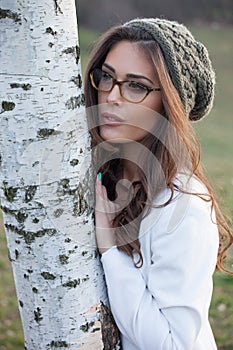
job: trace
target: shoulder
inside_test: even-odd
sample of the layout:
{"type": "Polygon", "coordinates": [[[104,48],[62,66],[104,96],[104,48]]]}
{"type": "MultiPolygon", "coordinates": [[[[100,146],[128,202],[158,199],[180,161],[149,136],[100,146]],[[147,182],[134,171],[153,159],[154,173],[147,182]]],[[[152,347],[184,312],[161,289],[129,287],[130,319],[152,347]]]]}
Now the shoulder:
{"type": "Polygon", "coordinates": [[[192,175],[185,173],[179,173],[175,178],[173,182],[176,187],[185,191],[193,193],[199,193],[208,195],[208,191],[206,187],[200,179],[195,175],[194,174],[192,175]]]}
{"type": "MultiPolygon", "coordinates": [[[[206,195],[206,197],[209,197],[208,191],[205,185],[199,180],[197,176],[184,173],[180,173],[174,178],[173,183],[175,188],[172,202],[171,203],[175,201],[180,199],[184,193],[181,192],[187,192],[187,194],[199,194],[206,195]]],[[[160,205],[164,203],[170,199],[172,193],[170,188],[165,188],[157,195],[153,202],[154,205],[160,205]]]]}
{"type": "Polygon", "coordinates": [[[157,231],[156,235],[163,234],[183,234],[195,236],[196,235],[205,228],[206,231],[213,231],[217,232],[217,225],[214,223],[215,219],[214,213],[211,209],[211,200],[207,190],[203,183],[196,176],[189,177],[184,174],[179,174],[174,181],[175,186],[176,186],[173,197],[170,203],[164,206],[162,205],[167,202],[171,196],[171,190],[167,188],[161,192],[153,202],[153,206],[150,210],[148,215],[142,221],[142,231],[152,231],[153,236],[157,231]]]}
{"type": "MultiPolygon", "coordinates": [[[[175,265],[179,271],[187,269],[187,273],[196,267],[197,263],[201,266],[209,266],[211,273],[214,271],[219,244],[219,237],[217,224],[215,222],[214,212],[211,211],[211,203],[195,195],[177,191],[172,201],[164,207],[156,207],[152,208],[149,214],[142,220],[140,230],[140,241],[144,257],[148,264],[156,264],[156,266],[162,268],[170,266],[173,271],[175,265]]],[[[186,190],[193,193],[208,194],[206,188],[198,179],[192,178],[185,182],[186,190]]],[[[170,194],[167,193],[163,196],[169,198],[170,194]]],[[[156,204],[162,204],[161,202],[156,204]]]]}

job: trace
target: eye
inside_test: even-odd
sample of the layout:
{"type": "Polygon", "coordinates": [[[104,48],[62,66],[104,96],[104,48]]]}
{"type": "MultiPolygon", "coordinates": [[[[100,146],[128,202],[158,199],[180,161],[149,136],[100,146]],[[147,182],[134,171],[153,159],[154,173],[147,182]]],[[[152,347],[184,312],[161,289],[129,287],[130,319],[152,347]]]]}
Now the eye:
{"type": "Polygon", "coordinates": [[[109,73],[102,71],[101,81],[102,80],[103,81],[107,81],[105,82],[110,81],[113,79],[111,75],[109,73]]]}
{"type": "Polygon", "coordinates": [[[128,83],[128,87],[133,90],[136,91],[141,92],[143,91],[144,93],[145,89],[147,92],[148,88],[146,85],[145,85],[141,83],[133,81],[129,81],[128,83]]]}

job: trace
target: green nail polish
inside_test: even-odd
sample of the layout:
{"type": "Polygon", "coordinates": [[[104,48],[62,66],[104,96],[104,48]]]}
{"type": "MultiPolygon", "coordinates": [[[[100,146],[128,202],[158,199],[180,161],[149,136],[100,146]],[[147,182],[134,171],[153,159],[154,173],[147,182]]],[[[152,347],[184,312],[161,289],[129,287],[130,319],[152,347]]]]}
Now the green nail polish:
{"type": "Polygon", "coordinates": [[[100,172],[99,171],[98,176],[99,180],[102,181],[102,173],[100,172]]]}

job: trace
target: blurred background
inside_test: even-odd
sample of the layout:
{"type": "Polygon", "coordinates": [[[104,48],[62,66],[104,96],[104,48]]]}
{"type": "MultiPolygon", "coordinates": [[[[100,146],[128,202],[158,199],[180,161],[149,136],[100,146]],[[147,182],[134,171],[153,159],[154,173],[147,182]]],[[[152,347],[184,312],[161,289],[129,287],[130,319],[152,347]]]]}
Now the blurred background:
{"type": "Polygon", "coordinates": [[[109,27],[118,23],[121,23],[134,17],[139,17],[143,16],[148,17],[163,17],[187,23],[199,22],[208,23],[216,23],[224,25],[232,24],[233,18],[233,2],[230,0],[167,0],[160,1],[150,0],[116,0],[118,1],[112,0],[76,0],[76,5],[78,13],[79,24],[96,31],[104,31],[109,27]]]}
{"type": "MultiPolygon", "coordinates": [[[[119,24],[135,17],[159,17],[176,20],[187,25],[195,37],[206,45],[209,51],[217,75],[216,98],[212,112],[201,122],[194,124],[201,144],[202,159],[207,175],[211,180],[225,212],[229,217],[233,218],[233,82],[233,0],[165,0],[161,1],[149,0],[76,0],[78,19],[82,69],[84,73],[89,54],[93,44],[100,34],[113,25],[119,24]]],[[[11,268],[8,258],[6,242],[1,215],[0,218],[0,350],[24,350],[22,329],[20,321],[11,268]]],[[[233,277],[222,273],[217,272],[214,277],[214,292],[210,312],[210,319],[219,350],[233,350],[233,277]]],[[[226,263],[228,267],[233,263],[233,253],[232,250],[226,263]]]]}

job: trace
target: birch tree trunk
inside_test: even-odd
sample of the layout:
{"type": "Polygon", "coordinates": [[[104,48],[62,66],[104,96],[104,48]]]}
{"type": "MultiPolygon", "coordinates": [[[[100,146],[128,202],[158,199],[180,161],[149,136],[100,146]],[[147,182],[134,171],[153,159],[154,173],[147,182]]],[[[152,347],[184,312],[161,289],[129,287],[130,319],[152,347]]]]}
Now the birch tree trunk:
{"type": "Polygon", "coordinates": [[[104,280],[95,244],[93,218],[91,159],[88,132],[84,114],[84,102],[77,36],[77,24],[74,0],[1,0],[0,16],[1,34],[0,81],[0,116],[1,120],[0,143],[0,178],[1,202],[10,258],[12,265],[27,350],[64,349],[119,349],[118,334],[106,305],[107,301],[104,280]]]}

